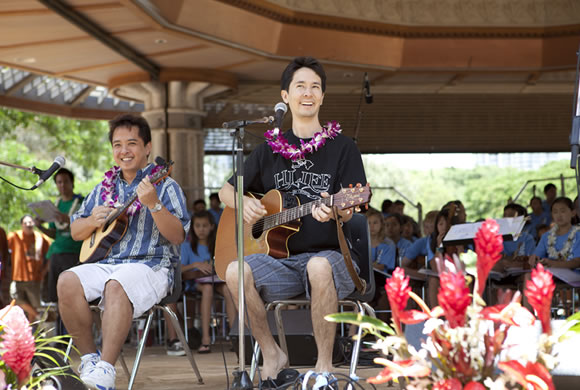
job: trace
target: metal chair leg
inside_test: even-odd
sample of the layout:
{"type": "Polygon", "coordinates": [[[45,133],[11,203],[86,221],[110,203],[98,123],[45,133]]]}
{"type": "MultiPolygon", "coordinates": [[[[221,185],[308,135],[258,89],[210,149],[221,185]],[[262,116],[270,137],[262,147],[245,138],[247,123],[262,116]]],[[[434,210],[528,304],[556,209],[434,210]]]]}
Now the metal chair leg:
{"type": "Polygon", "coordinates": [[[128,390],[132,390],[134,383],[139,367],[142,355],[148,335],[150,328],[153,316],[154,311],[152,308],[149,312],[143,334],[138,346],[134,363],[133,364],[131,375],[129,379],[128,390]]]}
{"type": "Polygon", "coordinates": [[[158,306],[157,308],[164,310],[169,316],[172,324],[175,329],[177,335],[184,348],[187,357],[197,377],[199,384],[203,384],[203,380],[192,353],[190,348],[186,341],[183,331],[181,329],[177,315],[167,306],[158,306]]]}
{"type": "Polygon", "coordinates": [[[261,352],[259,345],[257,342],[255,342],[252,357],[250,372],[250,380],[254,381],[255,374],[256,374],[259,361],[261,352]]]}

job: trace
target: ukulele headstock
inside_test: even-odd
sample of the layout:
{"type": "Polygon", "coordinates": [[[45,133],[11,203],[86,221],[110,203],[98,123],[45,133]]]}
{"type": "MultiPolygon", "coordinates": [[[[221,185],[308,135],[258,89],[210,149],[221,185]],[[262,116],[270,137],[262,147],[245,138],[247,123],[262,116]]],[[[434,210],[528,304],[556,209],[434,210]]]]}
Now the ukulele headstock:
{"type": "Polygon", "coordinates": [[[149,178],[152,184],[157,183],[165,178],[170,175],[173,168],[174,162],[170,160],[166,162],[162,157],[158,156],[155,159],[155,164],[157,165],[152,172],[149,178]]]}
{"type": "Polygon", "coordinates": [[[333,205],[341,209],[355,208],[356,212],[360,211],[360,206],[364,205],[370,202],[372,195],[372,193],[369,182],[364,187],[359,183],[353,187],[352,185],[348,188],[341,189],[338,193],[334,194],[333,205]]]}

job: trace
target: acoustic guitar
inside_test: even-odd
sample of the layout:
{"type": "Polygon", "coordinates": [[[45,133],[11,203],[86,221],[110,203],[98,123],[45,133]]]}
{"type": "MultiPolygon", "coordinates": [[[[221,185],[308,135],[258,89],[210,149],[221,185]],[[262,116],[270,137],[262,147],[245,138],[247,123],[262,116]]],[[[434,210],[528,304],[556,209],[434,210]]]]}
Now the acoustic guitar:
{"type": "MultiPolygon", "coordinates": [[[[127,210],[138,197],[136,191],[124,204],[110,213],[105,222],[101,227],[96,229],[88,238],[83,241],[79,257],[81,263],[91,263],[99,261],[106,257],[114,244],[118,242],[124,235],[128,226],[128,219],[127,210]]],[[[162,168],[150,177],[151,184],[157,183],[165,178],[172,172],[173,161],[166,162],[162,157],[157,157],[154,162],[162,168]]]]}
{"type": "MultiPolygon", "coordinates": [[[[252,193],[248,195],[260,200],[265,207],[267,214],[252,225],[244,223],[244,256],[259,253],[268,254],[275,258],[284,258],[289,257],[288,240],[292,235],[298,232],[301,224],[299,218],[311,214],[313,205],[325,204],[330,207],[336,206],[340,209],[345,209],[358,207],[369,202],[372,194],[369,185],[363,186],[359,184],[355,187],[343,189],[327,198],[323,198],[300,205],[297,198],[273,189],[260,198],[252,193]]],[[[233,208],[226,207],[221,215],[217,233],[215,251],[215,269],[218,276],[224,281],[227,266],[238,258],[235,235],[236,230],[235,221],[236,214],[233,208]]]]}

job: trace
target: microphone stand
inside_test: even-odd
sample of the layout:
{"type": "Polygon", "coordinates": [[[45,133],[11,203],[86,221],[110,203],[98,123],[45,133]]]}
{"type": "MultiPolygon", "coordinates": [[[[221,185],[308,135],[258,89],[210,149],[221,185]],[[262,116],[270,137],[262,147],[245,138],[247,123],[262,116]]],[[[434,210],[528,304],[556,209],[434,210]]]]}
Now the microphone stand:
{"type": "Polygon", "coordinates": [[[231,386],[231,390],[252,390],[253,384],[249,375],[245,369],[245,323],[244,319],[245,307],[244,272],[244,236],[243,213],[243,148],[244,126],[248,121],[239,121],[240,125],[235,128],[231,133],[235,138],[235,177],[234,188],[235,192],[236,238],[238,258],[238,321],[239,347],[238,351],[239,363],[239,369],[233,373],[234,378],[231,386]]]}
{"type": "MultiPolygon", "coordinates": [[[[7,166],[13,168],[24,170],[28,171],[40,176],[44,171],[39,169],[34,166],[30,168],[2,161],[0,161],[0,165],[7,166]]],[[[28,191],[33,190],[37,187],[35,186],[29,188],[25,188],[15,184],[2,177],[0,177],[0,179],[16,188],[23,190],[27,190],[28,191]]]]}
{"type": "Polygon", "coordinates": [[[34,166],[30,168],[2,161],[0,161],[0,165],[2,165],[6,166],[23,170],[29,171],[38,175],[42,173],[43,171],[39,169],[34,166]]]}

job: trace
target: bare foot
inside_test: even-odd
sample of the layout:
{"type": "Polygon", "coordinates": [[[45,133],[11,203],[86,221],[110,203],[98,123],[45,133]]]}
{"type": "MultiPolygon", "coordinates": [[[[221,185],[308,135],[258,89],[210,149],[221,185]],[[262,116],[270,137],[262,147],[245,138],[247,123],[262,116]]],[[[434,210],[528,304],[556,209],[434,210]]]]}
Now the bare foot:
{"type": "Polygon", "coordinates": [[[332,364],[322,364],[318,363],[321,361],[318,361],[315,367],[314,371],[317,373],[328,373],[333,371],[333,369],[332,364]]]}
{"type": "Polygon", "coordinates": [[[270,378],[268,377],[275,379],[279,371],[281,371],[286,365],[288,361],[287,357],[280,347],[275,343],[275,347],[272,352],[267,354],[264,350],[263,353],[263,365],[261,371],[261,375],[263,380],[270,378]]]}

